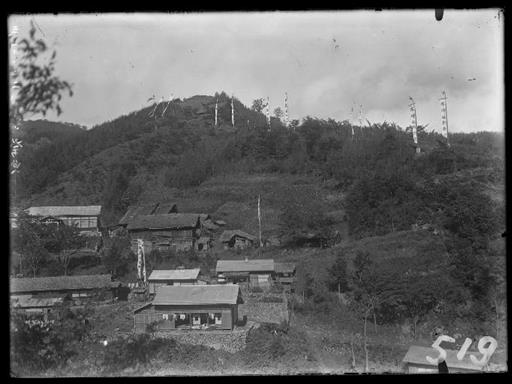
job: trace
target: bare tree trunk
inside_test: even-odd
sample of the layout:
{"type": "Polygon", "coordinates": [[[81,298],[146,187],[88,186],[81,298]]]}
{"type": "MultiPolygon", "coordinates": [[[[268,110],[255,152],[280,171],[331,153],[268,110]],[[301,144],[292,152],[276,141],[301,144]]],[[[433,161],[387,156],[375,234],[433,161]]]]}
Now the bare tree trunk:
{"type": "Polygon", "coordinates": [[[364,340],[365,358],[365,370],[366,374],[369,370],[368,363],[368,357],[367,338],[367,311],[364,316],[364,340]]]}
{"type": "Polygon", "coordinates": [[[499,330],[500,332],[499,325],[499,317],[498,302],[496,298],[494,300],[496,316],[496,338],[499,342],[499,330]]]}
{"type": "Polygon", "coordinates": [[[377,333],[377,325],[376,318],[375,309],[373,309],[373,313],[374,327],[374,332],[377,333]]]}
{"type": "Polygon", "coordinates": [[[351,338],[350,343],[351,347],[352,361],[352,369],[355,370],[356,368],[356,363],[354,350],[353,345],[353,338],[351,338]]]}

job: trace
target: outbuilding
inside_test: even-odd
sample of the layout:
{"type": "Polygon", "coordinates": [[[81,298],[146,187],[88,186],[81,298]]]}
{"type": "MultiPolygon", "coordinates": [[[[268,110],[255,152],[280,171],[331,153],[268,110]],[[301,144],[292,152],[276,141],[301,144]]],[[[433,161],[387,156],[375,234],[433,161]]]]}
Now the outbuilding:
{"type": "Polygon", "coordinates": [[[244,260],[217,260],[216,270],[217,278],[226,282],[241,283],[248,283],[252,287],[256,287],[265,288],[270,286],[274,273],[274,259],[256,259],[250,260],[246,259],[244,260]]]}
{"type": "MultiPolygon", "coordinates": [[[[435,358],[440,355],[438,351],[431,347],[415,346],[411,346],[408,351],[403,360],[404,366],[404,370],[408,373],[439,373],[438,366],[430,363],[426,357],[428,356],[435,358]]],[[[457,356],[458,350],[446,350],[447,355],[445,360],[449,373],[469,373],[482,372],[484,368],[474,364],[471,360],[470,355],[474,355],[479,361],[482,357],[482,354],[478,352],[467,352],[462,360],[458,360],[457,356]]]]}
{"type": "Polygon", "coordinates": [[[197,284],[200,268],[194,269],[187,269],[165,270],[153,270],[148,279],[149,287],[149,293],[154,294],[158,288],[162,286],[175,285],[190,285],[197,284]]]}
{"type": "Polygon", "coordinates": [[[142,306],[134,311],[134,324],[135,332],[145,332],[148,325],[153,324],[157,331],[169,331],[183,329],[212,330],[216,329],[233,330],[238,321],[238,305],[243,303],[239,285],[197,285],[163,286],[158,289],[153,301],[142,306]]]}
{"type": "Polygon", "coordinates": [[[296,271],[296,267],[294,263],[289,263],[283,262],[281,263],[277,262],[274,264],[275,270],[275,278],[276,282],[280,284],[287,290],[292,290],[293,283],[295,282],[296,271]]]}
{"type": "Polygon", "coordinates": [[[257,238],[252,235],[240,230],[225,230],[221,235],[219,239],[220,243],[224,245],[224,249],[234,248],[235,249],[244,249],[253,246],[257,238]]]}

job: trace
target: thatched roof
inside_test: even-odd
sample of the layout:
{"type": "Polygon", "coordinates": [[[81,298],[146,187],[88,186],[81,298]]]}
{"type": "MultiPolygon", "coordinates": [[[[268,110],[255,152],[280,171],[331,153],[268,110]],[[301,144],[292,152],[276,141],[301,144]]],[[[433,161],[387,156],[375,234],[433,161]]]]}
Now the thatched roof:
{"type": "Polygon", "coordinates": [[[257,240],[256,236],[254,236],[243,231],[239,230],[225,230],[221,235],[219,238],[220,242],[222,242],[222,243],[231,241],[232,238],[237,236],[238,237],[244,238],[253,241],[257,240]]]}
{"type": "Polygon", "coordinates": [[[172,202],[170,203],[159,203],[156,209],[152,214],[164,214],[177,213],[177,204],[172,202]]]}
{"type": "Polygon", "coordinates": [[[128,223],[127,229],[130,230],[157,229],[172,229],[195,228],[199,227],[199,216],[196,214],[174,213],[172,214],[148,215],[141,215],[136,217],[128,223]]]}
{"type": "Polygon", "coordinates": [[[123,217],[119,220],[119,224],[122,225],[126,225],[137,216],[142,215],[149,215],[154,213],[158,206],[158,203],[153,203],[155,204],[136,206],[137,205],[129,206],[127,211],[123,217]]]}

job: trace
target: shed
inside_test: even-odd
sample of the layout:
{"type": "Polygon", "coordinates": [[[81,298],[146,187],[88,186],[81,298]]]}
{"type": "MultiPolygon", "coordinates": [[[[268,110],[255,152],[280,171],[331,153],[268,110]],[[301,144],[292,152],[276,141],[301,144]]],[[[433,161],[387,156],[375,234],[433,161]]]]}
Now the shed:
{"type": "Polygon", "coordinates": [[[273,259],[256,259],[250,260],[247,259],[243,260],[217,260],[216,273],[218,278],[225,279],[224,281],[236,283],[254,282],[256,281],[263,282],[272,278],[274,274],[274,263],[273,259]],[[260,274],[260,278],[256,276],[260,274]],[[253,275],[256,277],[251,277],[253,275]]]}
{"type": "Polygon", "coordinates": [[[232,330],[238,320],[238,305],[243,303],[239,285],[189,285],[187,286],[164,286],[159,288],[153,301],[139,308],[134,311],[134,326],[136,332],[145,332],[149,324],[154,323],[159,331],[170,331],[176,329],[219,329],[232,330]]]}
{"type": "Polygon", "coordinates": [[[149,293],[154,294],[161,286],[174,285],[189,285],[196,284],[200,269],[196,268],[197,269],[187,269],[165,270],[153,270],[148,279],[149,287],[149,293]]]}
{"type": "MultiPolygon", "coordinates": [[[[425,358],[428,356],[435,358],[440,353],[432,347],[411,346],[408,351],[403,360],[405,370],[409,373],[438,373],[438,369],[437,365],[432,364],[425,358]]],[[[449,373],[469,373],[482,372],[484,368],[476,365],[470,360],[470,355],[474,355],[477,359],[481,359],[482,354],[478,352],[467,352],[462,360],[457,359],[458,350],[446,350],[447,356],[445,360],[449,371],[449,373]]]]}
{"type": "Polygon", "coordinates": [[[232,248],[243,249],[252,246],[256,240],[257,237],[240,230],[226,230],[220,235],[219,241],[223,244],[225,248],[232,248]]]}
{"type": "Polygon", "coordinates": [[[276,281],[284,286],[286,288],[290,290],[292,285],[295,281],[296,269],[296,265],[293,263],[278,263],[277,261],[274,265],[275,269],[275,275],[276,281]]]}

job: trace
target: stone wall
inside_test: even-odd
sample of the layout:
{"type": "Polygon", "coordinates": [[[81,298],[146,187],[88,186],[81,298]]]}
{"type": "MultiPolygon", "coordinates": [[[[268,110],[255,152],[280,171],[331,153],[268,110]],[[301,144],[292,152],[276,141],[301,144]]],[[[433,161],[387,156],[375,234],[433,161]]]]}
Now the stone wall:
{"type": "Polygon", "coordinates": [[[210,331],[188,330],[180,330],[164,332],[156,332],[155,337],[172,338],[180,342],[189,344],[202,345],[218,349],[223,349],[229,352],[234,353],[243,349],[245,346],[246,339],[248,332],[254,324],[247,323],[243,328],[236,328],[232,331],[210,331]]]}

